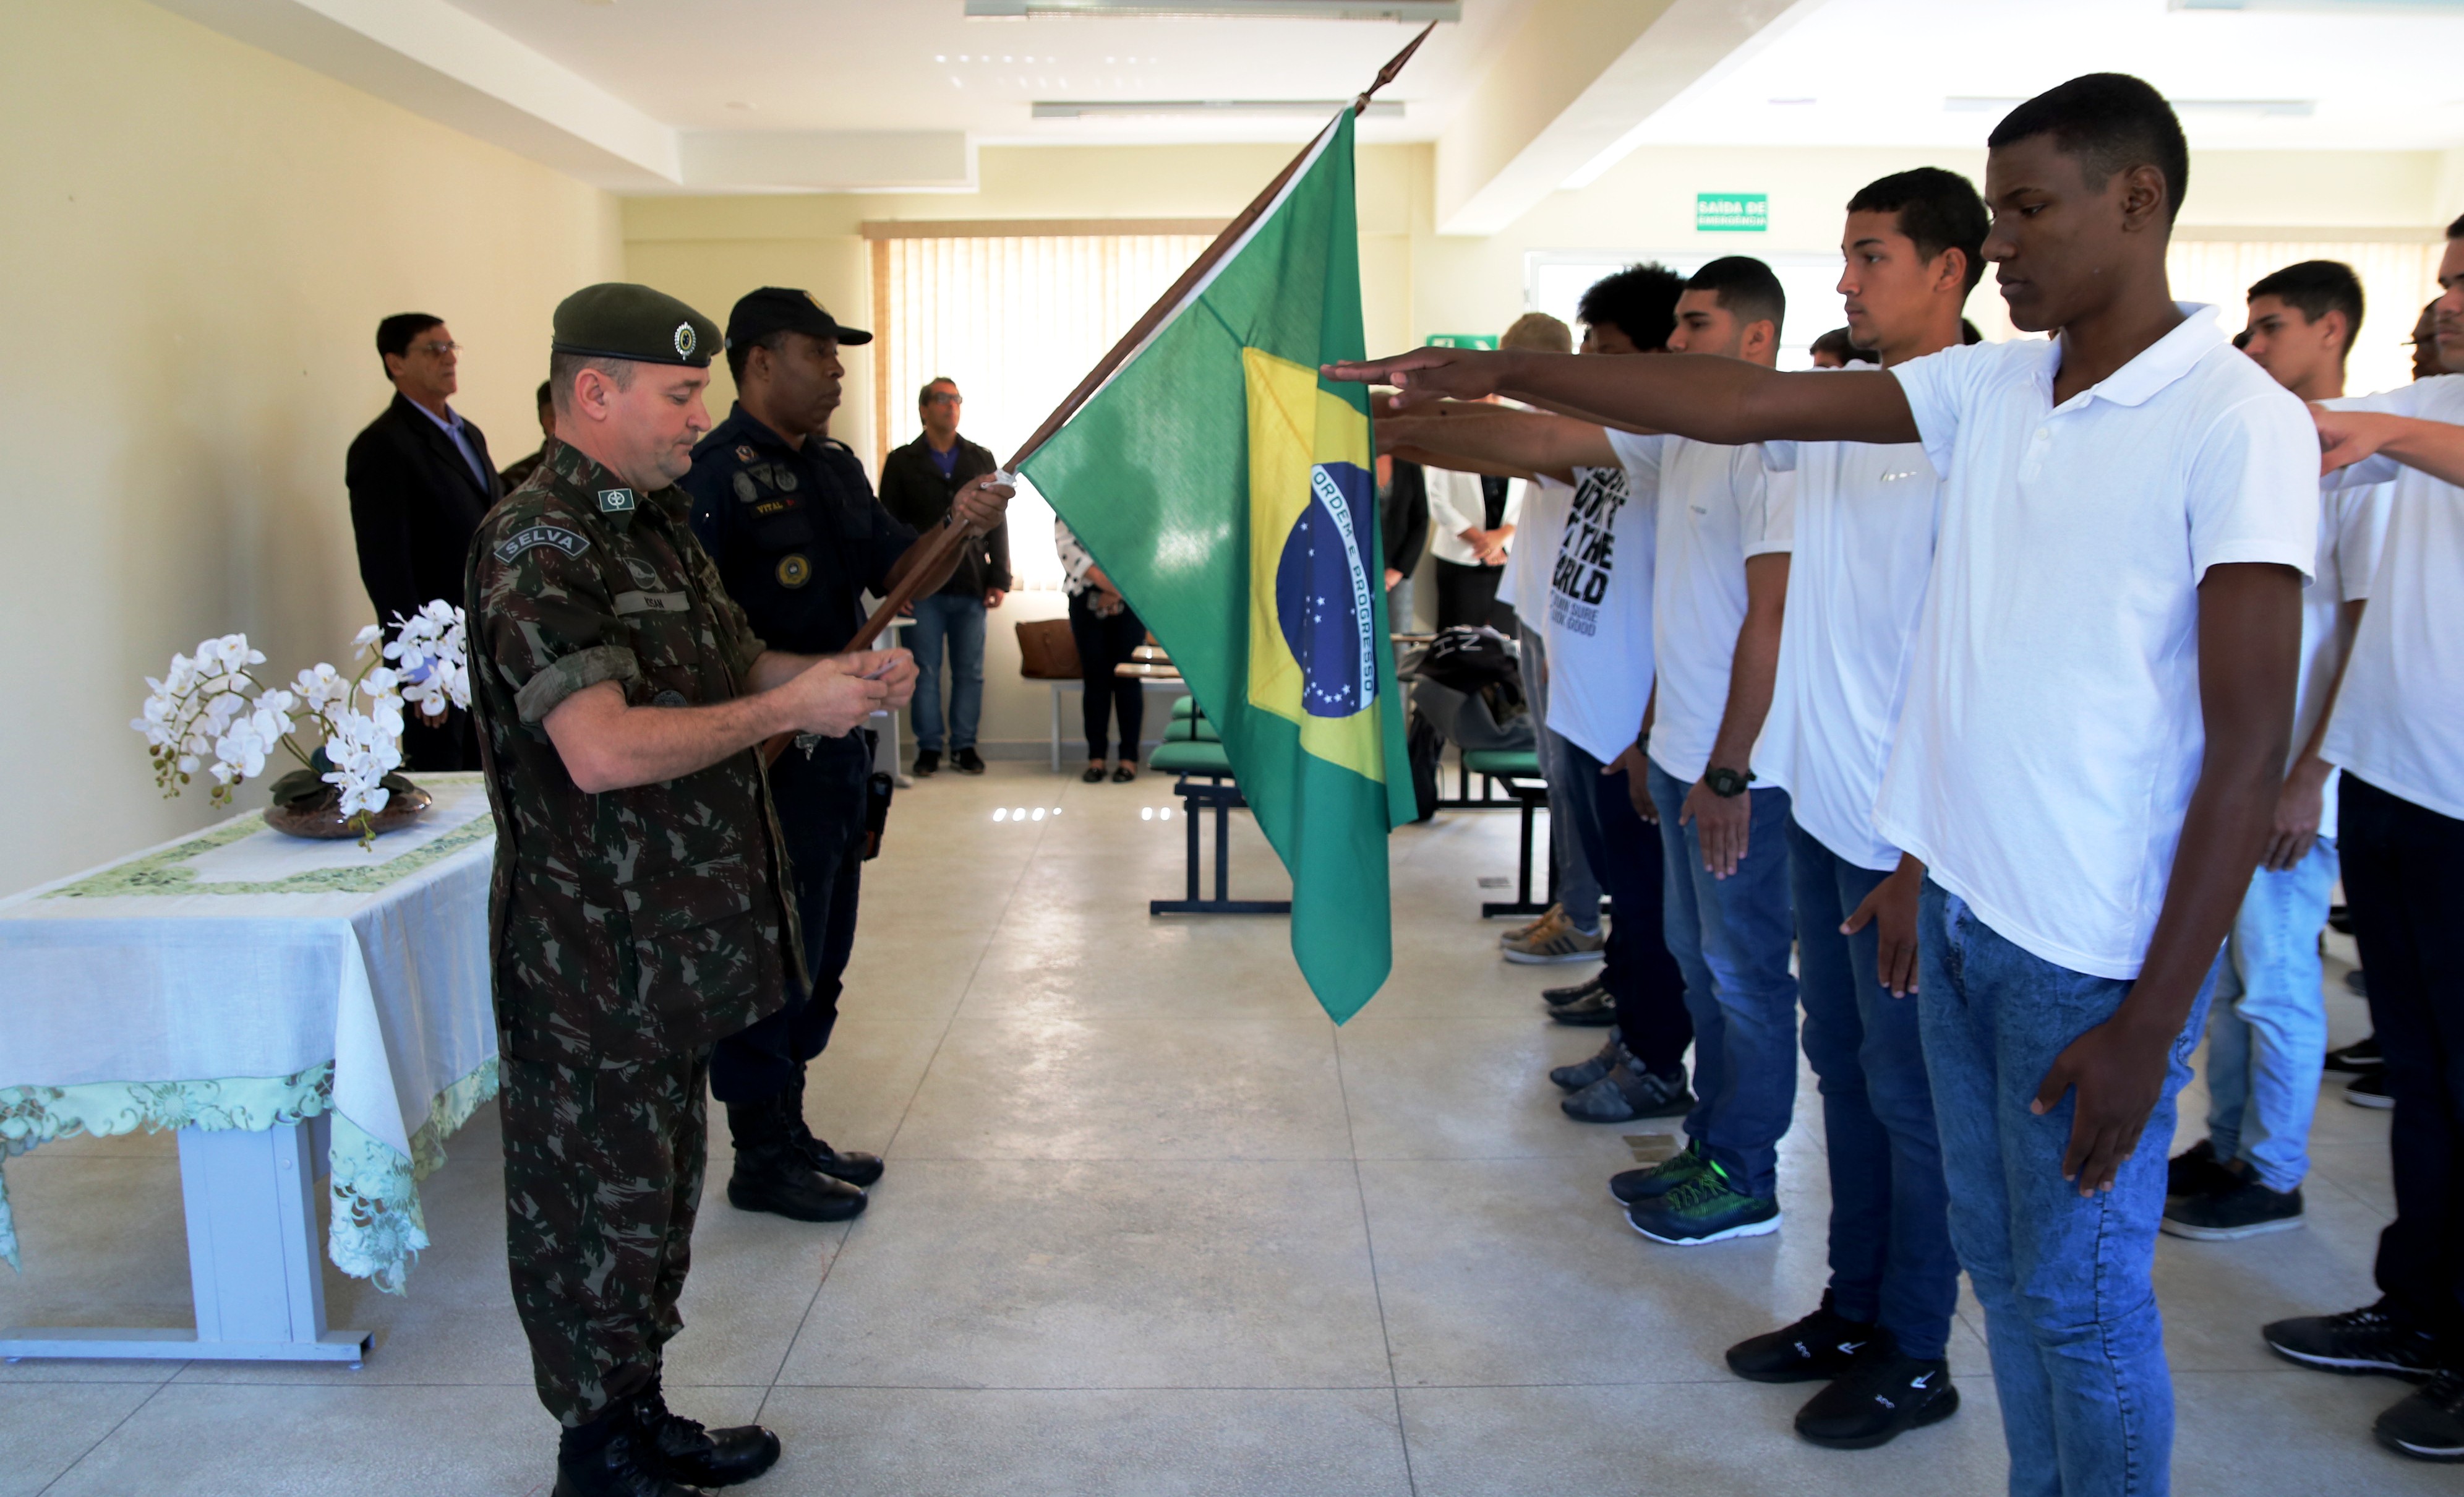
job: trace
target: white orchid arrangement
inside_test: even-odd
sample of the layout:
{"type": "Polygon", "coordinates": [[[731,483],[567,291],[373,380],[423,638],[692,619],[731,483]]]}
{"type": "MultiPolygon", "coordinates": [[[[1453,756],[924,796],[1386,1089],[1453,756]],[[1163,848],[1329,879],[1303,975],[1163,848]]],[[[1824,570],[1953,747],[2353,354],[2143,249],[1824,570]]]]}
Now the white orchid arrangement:
{"type": "Polygon", "coordinates": [[[300,671],[285,690],[272,687],[253,671],[268,658],[240,633],[201,641],[194,655],[174,654],[165,679],[147,678],[149,694],[131,728],[146,736],[158,783],[167,797],[178,795],[201,769],[211,779],[210,801],[228,804],[236,786],[262,774],[278,747],[300,764],[269,787],[275,802],[287,804],[338,792],[340,811],[359,827],[364,841],[373,836],[372,819],[407,782],[398,774],[407,704],[432,718],[470,701],[464,611],[441,599],[429,602],[407,620],[397,614],[394,639],[374,624],[360,630],[354,641],[358,673],[346,676],[325,662],[300,671]],[[312,725],[322,737],[315,748],[305,750],[293,735],[312,725]]]}

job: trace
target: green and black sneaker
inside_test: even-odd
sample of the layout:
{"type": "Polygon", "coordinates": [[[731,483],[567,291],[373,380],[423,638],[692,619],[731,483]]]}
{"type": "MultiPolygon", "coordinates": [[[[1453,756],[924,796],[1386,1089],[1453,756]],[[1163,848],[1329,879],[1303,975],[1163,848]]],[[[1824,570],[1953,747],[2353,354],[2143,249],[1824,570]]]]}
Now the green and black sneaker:
{"type": "Polygon", "coordinates": [[[1655,1241],[1673,1245],[1691,1245],[1776,1232],[1782,1214],[1774,1199],[1749,1196],[1734,1188],[1718,1163],[1706,1161],[1700,1173],[1664,1195],[1637,1202],[1628,1212],[1629,1223],[1639,1232],[1655,1241]]]}
{"type": "Polygon", "coordinates": [[[1698,1141],[1689,1138],[1683,1151],[1658,1164],[1621,1172],[1612,1177],[1609,1187],[1614,1200],[1622,1208],[1630,1208],[1642,1201],[1664,1196],[1710,1168],[1710,1159],[1698,1141]]]}

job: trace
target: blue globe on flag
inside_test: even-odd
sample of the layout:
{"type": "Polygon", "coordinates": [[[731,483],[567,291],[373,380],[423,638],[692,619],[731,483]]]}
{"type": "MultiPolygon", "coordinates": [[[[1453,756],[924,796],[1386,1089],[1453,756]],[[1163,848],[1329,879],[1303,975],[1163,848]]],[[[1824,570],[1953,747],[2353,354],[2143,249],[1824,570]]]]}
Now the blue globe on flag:
{"type": "Polygon", "coordinates": [[[1376,676],[1375,606],[1365,551],[1374,489],[1369,473],[1353,463],[1333,460],[1313,465],[1309,474],[1311,496],[1285,539],[1275,576],[1275,605],[1280,631],[1302,673],[1302,709],[1311,716],[1340,718],[1364,711],[1375,700],[1376,676]]]}

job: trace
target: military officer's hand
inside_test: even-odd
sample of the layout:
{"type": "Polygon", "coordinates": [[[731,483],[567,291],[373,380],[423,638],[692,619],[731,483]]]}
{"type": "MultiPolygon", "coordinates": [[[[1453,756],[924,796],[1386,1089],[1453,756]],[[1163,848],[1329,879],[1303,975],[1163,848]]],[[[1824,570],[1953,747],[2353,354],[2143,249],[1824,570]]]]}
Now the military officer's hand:
{"type": "Polygon", "coordinates": [[[919,672],[912,652],[904,648],[890,648],[834,657],[846,663],[850,671],[879,682],[887,691],[885,705],[892,709],[904,706],[911,700],[919,672]]]}
{"type": "Polygon", "coordinates": [[[998,474],[987,474],[971,481],[953,500],[953,512],[971,534],[979,536],[987,534],[1003,519],[1007,500],[1015,496],[1015,489],[1008,484],[998,481],[998,474]]]}
{"type": "MultiPolygon", "coordinates": [[[[870,657],[863,654],[824,658],[777,688],[795,730],[840,737],[859,727],[873,712],[892,705],[886,680],[865,679],[862,663],[870,657]]],[[[912,691],[913,667],[909,671],[912,691]]]]}

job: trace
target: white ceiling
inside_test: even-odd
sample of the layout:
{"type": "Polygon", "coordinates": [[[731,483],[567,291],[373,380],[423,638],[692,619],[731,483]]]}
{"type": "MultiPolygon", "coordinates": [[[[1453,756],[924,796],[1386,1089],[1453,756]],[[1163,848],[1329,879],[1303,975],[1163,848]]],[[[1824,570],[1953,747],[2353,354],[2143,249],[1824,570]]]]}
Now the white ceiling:
{"type": "Polygon", "coordinates": [[[2087,71],[2124,71],[2142,76],[2178,101],[2310,100],[2313,115],[2271,117],[2192,104],[2181,109],[2189,143],[2198,148],[2421,149],[2464,144],[2464,86],[2452,62],[2464,49],[2464,6],[2437,14],[2401,15],[2365,5],[2277,11],[2167,9],[2167,0],[1815,0],[1757,36],[1638,128],[1628,143],[1979,145],[2007,105],[1988,102],[1963,112],[1946,108],[1946,98],[2018,100],[2087,71]],[[2407,77],[2407,59],[2417,59],[2419,78],[2407,77]]]}
{"type": "MultiPolygon", "coordinates": [[[[682,130],[967,130],[978,143],[1307,140],[1324,118],[1246,119],[1147,117],[1030,121],[1034,100],[1342,99],[1354,96],[1419,29],[1389,22],[1194,19],[964,19],[962,0],[450,0],[457,9],[552,58],[652,118],[682,130]]],[[[1441,26],[1381,99],[1404,102],[1404,118],[1361,121],[1363,141],[1433,141],[1498,39],[1531,0],[1463,0],[1462,23],[1441,26]]]]}

